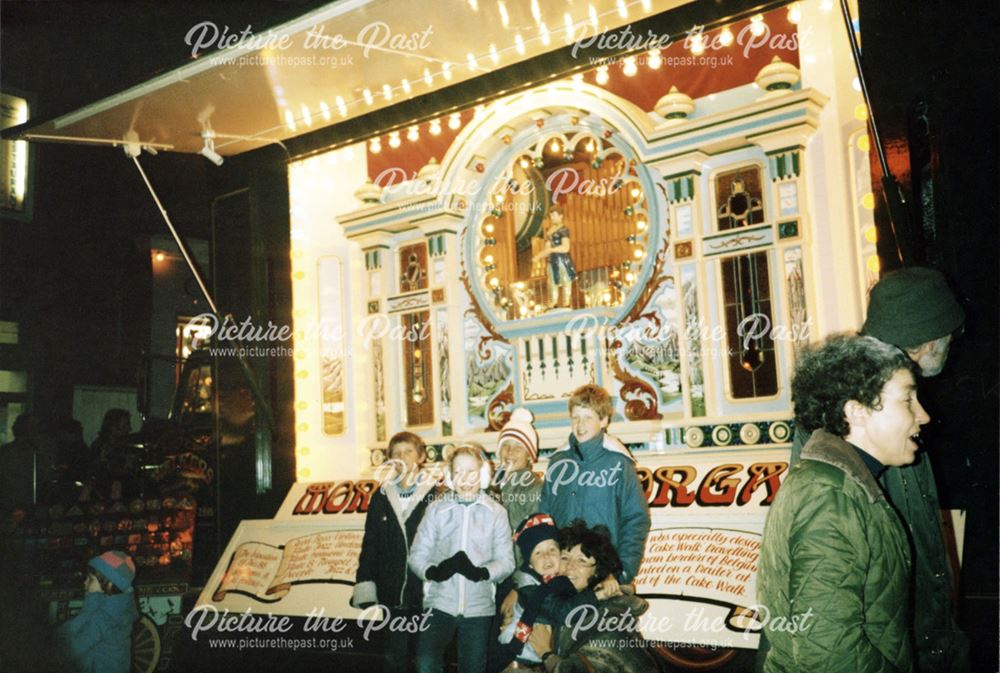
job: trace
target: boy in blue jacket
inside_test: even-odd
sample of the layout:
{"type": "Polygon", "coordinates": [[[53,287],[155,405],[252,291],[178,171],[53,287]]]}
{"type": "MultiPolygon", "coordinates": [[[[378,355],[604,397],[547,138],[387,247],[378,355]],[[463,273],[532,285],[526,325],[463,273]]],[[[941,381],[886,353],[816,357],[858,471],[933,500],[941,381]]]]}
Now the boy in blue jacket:
{"type": "Polygon", "coordinates": [[[128,673],[131,669],[131,637],[133,624],[139,617],[132,585],[135,574],[135,566],[131,557],[121,551],[108,551],[90,560],[85,585],[86,594],[82,611],[59,627],[57,634],[63,659],[74,673],[128,673]]]}
{"type": "Polygon", "coordinates": [[[552,454],[545,476],[539,510],[549,513],[558,525],[564,526],[577,519],[585,521],[588,527],[602,525],[607,527],[624,568],[620,576],[606,578],[602,583],[604,590],[614,593],[618,584],[632,583],[638,572],[650,526],[650,518],[647,501],[636,472],[634,458],[620,441],[605,433],[614,409],[609,394],[599,386],[588,383],[574,391],[569,401],[572,432],[567,444],[552,454]]]}

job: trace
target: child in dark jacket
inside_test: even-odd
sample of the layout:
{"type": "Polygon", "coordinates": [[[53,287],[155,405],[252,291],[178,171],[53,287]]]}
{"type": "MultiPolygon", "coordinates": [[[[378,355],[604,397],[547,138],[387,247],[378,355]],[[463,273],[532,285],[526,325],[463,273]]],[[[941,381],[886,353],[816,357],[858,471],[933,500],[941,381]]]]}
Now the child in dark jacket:
{"type": "Polygon", "coordinates": [[[512,619],[501,631],[499,639],[503,644],[498,655],[489,664],[488,671],[499,671],[511,666],[516,669],[540,667],[543,661],[528,642],[536,623],[559,626],[576,607],[583,605],[596,605],[598,598],[593,589],[578,591],[567,577],[559,576],[561,552],[558,540],[558,531],[552,518],[545,513],[535,513],[523,520],[512,537],[525,560],[514,576],[518,596],[512,619]]]}
{"type": "MultiPolygon", "coordinates": [[[[425,445],[419,436],[409,432],[400,432],[393,436],[389,445],[389,460],[379,468],[388,472],[380,488],[372,495],[365,522],[365,530],[351,606],[363,609],[378,604],[391,613],[390,618],[401,616],[408,619],[421,611],[423,597],[422,583],[408,567],[407,563],[411,544],[427,507],[433,496],[436,480],[421,469],[426,459],[425,445]]],[[[408,671],[417,635],[400,630],[389,630],[384,648],[383,672],[388,673],[408,671]]]]}
{"type": "Polygon", "coordinates": [[[131,668],[131,637],[133,624],[139,617],[132,585],[135,574],[135,564],[128,555],[119,551],[108,551],[90,560],[85,585],[86,594],[82,611],[61,626],[57,632],[61,656],[68,669],[78,673],[128,673],[131,668]]]}

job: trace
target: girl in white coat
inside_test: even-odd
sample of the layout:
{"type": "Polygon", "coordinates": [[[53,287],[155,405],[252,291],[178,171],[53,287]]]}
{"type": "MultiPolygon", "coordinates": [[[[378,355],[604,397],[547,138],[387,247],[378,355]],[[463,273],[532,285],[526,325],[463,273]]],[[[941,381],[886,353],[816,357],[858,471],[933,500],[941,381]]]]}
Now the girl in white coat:
{"type": "Polygon", "coordinates": [[[461,673],[482,673],[485,669],[490,626],[495,610],[495,586],[514,571],[514,559],[511,529],[504,508],[484,492],[490,483],[491,471],[483,447],[472,442],[458,446],[447,458],[446,484],[452,489],[429,506],[419,527],[410,553],[409,566],[424,582],[424,608],[432,610],[426,626],[420,636],[417,654],[417,673],[438,673],[443,670],[444,651],[458,633],[458,668],[461,673]]]}

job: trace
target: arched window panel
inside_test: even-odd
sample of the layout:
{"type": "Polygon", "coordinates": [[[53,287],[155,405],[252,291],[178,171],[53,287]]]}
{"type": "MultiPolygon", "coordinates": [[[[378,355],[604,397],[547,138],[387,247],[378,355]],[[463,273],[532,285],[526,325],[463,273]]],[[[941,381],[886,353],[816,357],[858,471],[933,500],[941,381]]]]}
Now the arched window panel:
{"type": "Polygon", "coordinates": [[[729,375],[730,395],[735,399],[743,399],[774,396],[778,390],[776,355],[772,330],[762,328],[773,324],[772,297],[770,283],[769,254],[765,251],[735,256],[722,260],[720,265],[723,291],[725,331],[727,339],[726,364],[729,375]]]}

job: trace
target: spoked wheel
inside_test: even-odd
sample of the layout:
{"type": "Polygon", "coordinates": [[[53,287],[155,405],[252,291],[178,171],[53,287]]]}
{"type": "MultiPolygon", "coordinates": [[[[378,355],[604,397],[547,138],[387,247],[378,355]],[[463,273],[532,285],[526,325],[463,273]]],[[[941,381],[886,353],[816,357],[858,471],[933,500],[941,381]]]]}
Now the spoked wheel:
{"type": "Polygon", "coordinates": [[[143,616],[135,624],[132,635],[132,673],[153,673],[160,659],[161,651],[161,641],[156,625],[149,617],[143,616]]]}
{"type": "Polygon", "coordinates": [[[671,648],[663,646],[656,646],[656,651],[663,659],[673,665],[689,671],[711,671],[731,661],[739,652],[735,649],[717,649],[695,646],[671,648]]]}

